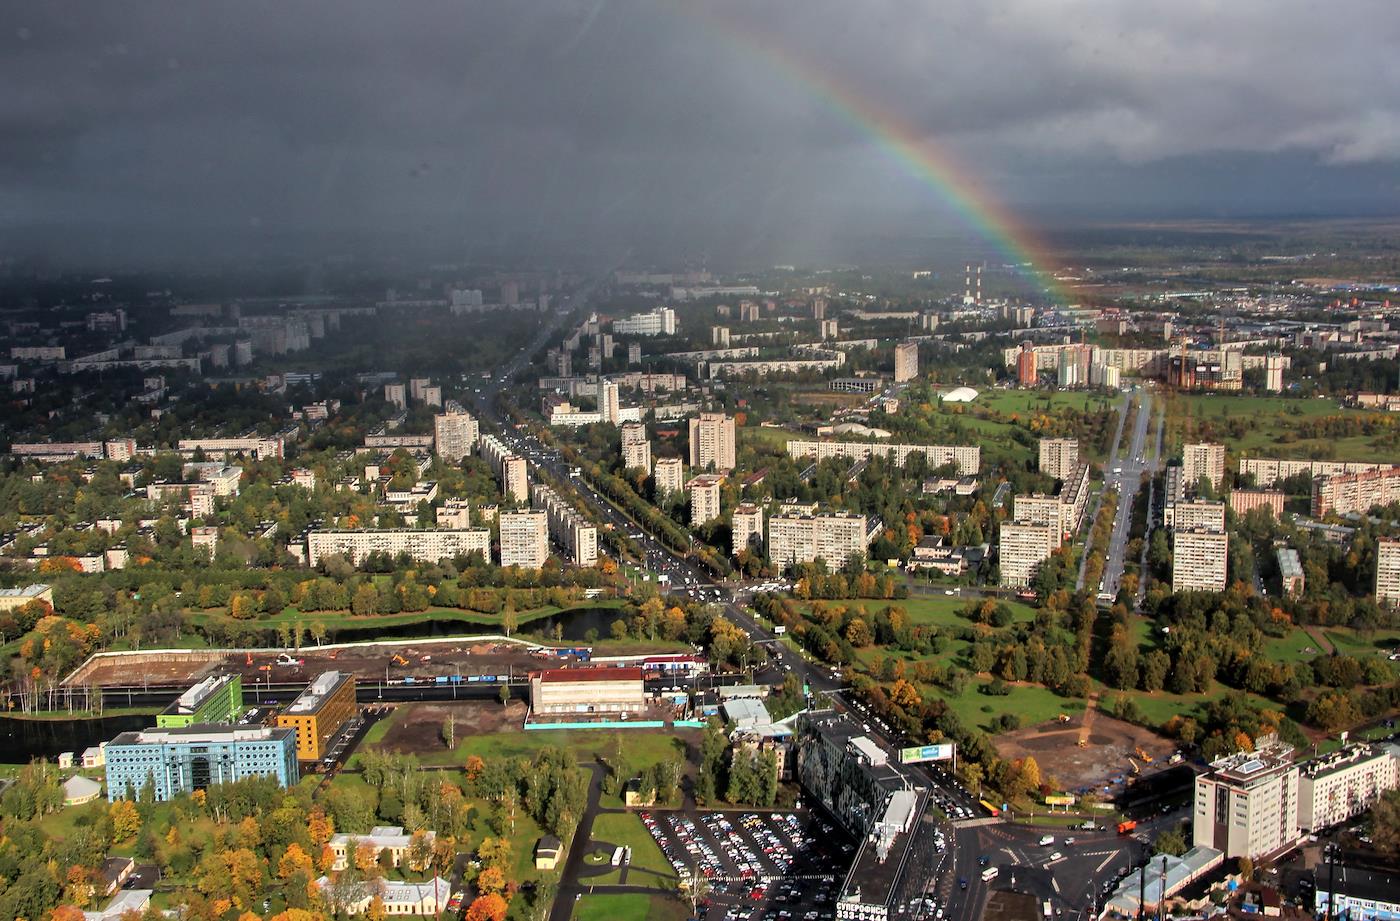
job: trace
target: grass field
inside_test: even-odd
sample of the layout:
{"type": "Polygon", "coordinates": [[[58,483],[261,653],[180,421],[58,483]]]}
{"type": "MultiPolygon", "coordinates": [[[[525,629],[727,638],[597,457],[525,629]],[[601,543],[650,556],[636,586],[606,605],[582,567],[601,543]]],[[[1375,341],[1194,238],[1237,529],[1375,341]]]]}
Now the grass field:
{"type": "Polygon", "coordinates": [[[668,921],[678,921],[687,915],[689,909],[674,898],[631,893],[625,894],[591,894],[585,894],[576,902],[572,916],[573,921],[668,921]]]}
{"type": "Polygon", "coordinates": [[[1395,421],[1386,414],[1341,408],[1335,400],[1216,394],[1172,394],[1166,399],[1168,448],[1189,438],[1206,437],[1223,442],[1232,455],[1263,456],[1381,462],[1392,461],[1397,453],[1395,421]],[[1392,426],[1374,435],[1310,438],[1301,437],[1297,424],[1311,419],[1344,415],[1349,418],[1372,418],[1392,426]]]}
{"type": "MultiPolygon", "coordinates": [[[[979,396],[971,405],[993,410],[1007,416],[1015,414],[1022,418],[1039,413],[1052,414],[1057,410],[1068,408],[1081,411],[1100,407],[1107,400],[1101,393],[988,389],[981,392],[979,396]]],[[[1117,403],[1117,398],[1106,398],[1111,407],[1117,403]]]]}
{"type": "Polygon", "coordinates": [[[597,730],[558,730],[514,731],[473,735],[460,742],[455,750],[424,756],[423,762],[433,764],[461,764],[472,754],[485,758],[531,756],[543,748],[557,746],[572,751],[580,761],[592,761],[611,752],[615,737],[621,736],[624,757],[632,768],[648,767],[656,762],[675,757],[684,758],[686,741],[675,731],[638,729],[616,730],[601,729],[597,730]]]}
{"type": "MultiPolygon", "coordinates": [[[[592,837],[595,842],[602,842],[610,845],[632,847],[631,865],[627,885],[645,885],[667,893],[673,892],[676,874],[639,818],[631,813],[602,813],[595,818],[592,837]]],[[[590,883],[617,883],[620,876],[620,870],[600,876],[586,878],[590,883]]]]}

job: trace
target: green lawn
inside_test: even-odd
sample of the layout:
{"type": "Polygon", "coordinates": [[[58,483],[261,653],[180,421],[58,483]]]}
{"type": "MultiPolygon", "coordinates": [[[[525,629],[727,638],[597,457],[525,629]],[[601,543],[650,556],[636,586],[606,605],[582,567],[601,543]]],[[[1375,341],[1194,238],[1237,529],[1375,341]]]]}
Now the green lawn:
{"type": "Polygon", "coordinates": [[[1279,662],[1293,662],[1310,660],[1321,653],[1319,642],[1304,629],[1298,627],[1282,638],[1271,638],[1265,643],[1263,651],[1270,661],[1279,662]]]}
{"type": "Polygon", "coordinates": [[[612,751],[614,738],[620,735],[624,757],[633,768],[645,767],[667,758],[684,757],[685,736],[698,737],[698,730],[685,731],[640,729],[599,730],[544,730],[532,731],[514,730],[507,732],[473,735],[462,740],[455,750],[421,756],[426,764],[463,764],[468,756],[475,754],[483,758],[532,756],[544,747],[557,746],[573,751],[580,761],[591,761],[612,751]]]}
{"type": "Polygon", "coordinates": [[[673,897],[632,894],[600,894],[584,894],[576,903],[572,915],[573,921],[654,921],[678,921],[688,915],[688,908],[673,897]]]}
{"type": "Polygon", "coordinates": [[[1378,631],[1368,636],[1363,636],[1354,630],[1346,628],[1327,628],[1319,632],[1341,653],[1362,658],[1385,654],[1400,644],[1400,634],[1393,631],[1378,631]]]}
{"type": "Polygon", "coordinates": [[[1039,685],[1010,685],[1007,696],[990,696],[979,692],[986,680],[972,681],[962,695],[951,696],[941,689],[935,689],[934,693],[945,701],[967,725],[975,725],[987,729],[995,718],[1006,713],[1013,713],[1021,717],[1021,726],[1031,726],[1054,718],[1061,713],[1073,714],[1083,709],[1085,702],[1076,698],[1064,698],[1039,685]]]}
{"type": "MultiPolygon", "coordinates": [[[[601,842],[614,846],[626,846],[632,848],[631,861],[627,884],[649,886],[669,893],[674,890],[675,872],[637,815],[629,813],[602,813],[595,818],[592,837],[594,842],[601,842]],[[651,872],[635,872],[639,870],[651,872]]],[[[620,877],[620,870],[605,875],[586,879],[593,883],[616,883],[620,877]]]]}
{"type": "Polygon", "coordinates": [[[1332,399],[1213,394],[1173,394],[1168,399],[1167,439],[1168,449],[1189,437],[1208,436],[1224,443],[1232,455],[1252,455],[1384,462],[1393,459],[1397,450],[1396,430],[1387,414],[1342,408],[1332,399]],[[1304,438],[1298,431],[1298,423],[1322,417],[1343,415],[1350,417],[1364,415],[1388,422],[1393,427],[1380,429],[1377,434],[1340,437],[1304,438]],[[1236,435],[1226,427],[1231,419],[1246,419],[1248,427],[1236,435]]]}
{"type": "MultiPolygon", "coordinates": [[[[1105,400],[1104,395],[1087,392],[1069,392],[989,389],[983,390],[971,406],[994,410],[1006,416],[1014,414],[1024,418],[1029,415],[1042,413],[1051,414],[1060,409],[1069,408],[1082,412],[1102,405],[1105,400]]],[[[1119,398],[1111,397],[1107,399],[1110,406],[1116,405],[1119,398]]]]}

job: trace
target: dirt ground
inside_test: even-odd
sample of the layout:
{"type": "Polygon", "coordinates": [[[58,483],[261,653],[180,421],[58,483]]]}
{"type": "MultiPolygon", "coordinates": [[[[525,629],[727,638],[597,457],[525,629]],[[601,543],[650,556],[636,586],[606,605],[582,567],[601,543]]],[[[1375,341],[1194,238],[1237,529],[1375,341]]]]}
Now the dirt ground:
{"type": "Polygon", "coordinates": [[[190,684],[210,674],[229,672],[242,673],[246,687],[258,679],[276,682],[303,682],[327,670],[351,671],[361,681],[410,677],[427,678],[443,675],[511,674],[540,668],[546,661],[532,654],[527,647],[506,643],[465,644],[460,640],[424,640],[401,646],[380,645],[358,646],[352,649],[319,650],[312,646],[292,655],[302,662],[298,665],[277,665],[278,651],[257,651],[230,655],[208,652],[146,658],[108,658],[97,661],[81,676],[78,683],[96,686],[139,684],[190,684]],[[407,661],[403,666],[393,661],[395,654],[407,661]]]}
{"type": "Polygon", "coordinates": [[[455,731],[459,738],[471,735],[491,734],[519,728],[523,723],[527,707],[523,702],[512,700],[506,707],[495,701],[420,702],[412,704],[412,719],[397,718],[378,747],[399,752],[424,754],[444,750],[441,732],[442,725],[450,713],[455,719],[455,731]]]}
{"type": "Polygon", "coordinates": [[[1133,772],[1131,757],[1146,773],[1163,767],[1175,749],[1174,743],[1148,730],[1098,712],[1094,715],[1086,747],[1080,748],[1077,743],[1081,732],[1083,714],[1074,717],[1067,723],[1051,721],[996,737],[993,742],[1002,758],[1015,759],[1033,756],[1040,767],[1043,777],[1052,777],[1064,791],[1078,792],[1087,788],[1102,788],[1118,777],[1131,777],[1133,772]],[[1152,764],[1145,764],[1134,751],[1139,747],[1153,758],[1152,764]]]}
{"type": "Polygon", "coordinates": [[[982,916],[983,921],[1039,921],[1039,907],[1033,895],[1001,890],[994,890],[989,897],[986,908],[982,916]]]}

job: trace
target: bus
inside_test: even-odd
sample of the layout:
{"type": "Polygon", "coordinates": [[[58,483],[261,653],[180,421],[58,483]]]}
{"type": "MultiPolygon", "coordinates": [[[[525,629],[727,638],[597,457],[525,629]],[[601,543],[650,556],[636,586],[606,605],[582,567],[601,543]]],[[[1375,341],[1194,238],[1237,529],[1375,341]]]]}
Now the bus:
{"type": "Polygon", "coordinates": [[[985,800],[980,800],[979,802],[981,806],[987,810],[991,816],[996,817],[1000,815],[1000,809],[989,802],[985,800]]]}
{"type": "Polygon", "coordinates": [[[988,882],[996,878],[999,874],[998,868],[994,866],[990,866],[982,871],[981,878],[984,882],[988,882]]]}

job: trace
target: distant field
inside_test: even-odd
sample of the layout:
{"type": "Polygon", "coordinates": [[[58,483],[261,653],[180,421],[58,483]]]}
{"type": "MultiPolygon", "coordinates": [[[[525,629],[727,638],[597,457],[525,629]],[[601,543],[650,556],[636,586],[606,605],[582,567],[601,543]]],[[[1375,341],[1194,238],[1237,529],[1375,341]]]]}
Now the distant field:
{"type": "Polygon", "coordinates": [[[798,434],[783,429],[755,426],[736,427],[736,438],[740,447],[746,444],[760,446],[779,451],[785,451],[788,441],[803,437],[798,434]]]}
{"type": "Polygon", "coordinates": [[[1332,399],[1213,394],[1171,394],[1166,397],[1168,449],[1190,438],[1206,437],[1224,443],[1232,455],[1351,460],[1377,462],[1392,461],[1400,450],[1400,429],[1388,414],[1345,409],[1332,399]],[[1329,416],[1340,416],[1350,419],[1372,419],[1385,427],[1371,435],[1361,434],[1338,437],[1308,437],[1299,428],[1299,424],[1329,416]]]}
{"type": "Polygon", "coordinates": [[[1119,398],[1109,397],[1096,393],[1080,392],[988,389],[982,392],[970,406],[992,409],[1005,415],[1016,414],[1022,418],[1039,413],[1051,414],[1056,410],[1066,408],[1082,411],[1099,407],[1106,403],[1110,406],[1115,406],[1119,398]]]}
{"type": "Polygon", "coordinates": [[[614,894],[585,894],[576,902],[572,916],[573,921],[648,921],[653,918],[659,921],[678,921],[687,915],[687,910],[676,898],[632,893],[614,894]]]}

